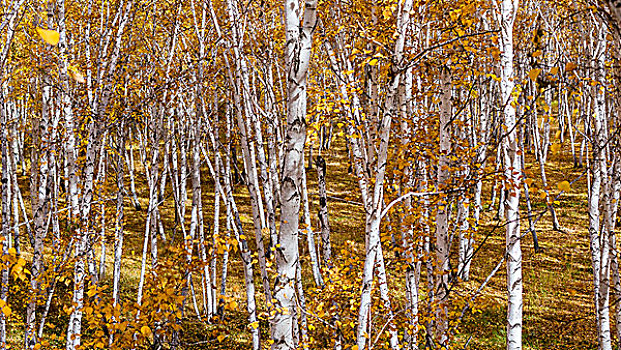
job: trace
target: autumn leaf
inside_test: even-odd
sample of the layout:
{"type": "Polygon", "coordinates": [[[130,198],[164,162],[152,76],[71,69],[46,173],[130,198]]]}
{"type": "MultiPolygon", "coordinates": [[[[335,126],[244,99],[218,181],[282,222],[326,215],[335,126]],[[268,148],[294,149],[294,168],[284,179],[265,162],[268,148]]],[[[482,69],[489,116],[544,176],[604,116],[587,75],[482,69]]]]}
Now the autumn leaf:
{"type": "Polygon", "coordinates": [[[493,74],[489,73],[491,74],[486,74],[486,77],[488,77],[498,82],[500,82],[500,78],[497,75],[493,74]]]}
{"type": "Polygon", "coordinates": [[[68,315],[69,315],[73,312],[74,308],[72,307],[63,306],[63,311],[68,315]]]}
{"type": "Polygon", "coordinates": [[[380,61],[376,58],[374,58],[370,60],[368,64],[371,66],[376,66],[379,62],[380,61]]]}
{"type": "Polygon", "coordinates": [[[569,182],[565,180],[566,181],[562,181],[557,184],[558,189],[562,191],[567,192],[570,190],[570,184],[569,182]]]}
{"type": "Polygon", "coordinates": [[[568,72],[570,72],[576,69],[578,65],[572,62],[568,62],[565,67],[565,71],[568,72]]]}
{"type": "Polygon", "coordinates": [[[38,33],[45,42],[51,45],[57,45],[59,41],[60,35],[58,31],[44,29],[37,27],[36,29],[38,33]]]}
{"type": "Polygon", "coordinates": [[[525,182],[527,186],[531,186],[533,182],[533,179],[529,178],[528,178],[525,180],[523,181],[525,182]]]}
{"type": "Polygon", "coordinates": [[[539,195],[540,200],[541,199],[545,199],[547,196],[547,194],[543,191],[541,191],[539,195]]]}
{"type": "Polygon", "coordinates": [[[92,297],[97,293],[97,289],[93,287],[91,288],[87,291],[87,295],[90,297],[92,297]]]}
{"type": "Polygon", "coordinates": [[[451,20],[456,21],[459,17],[461,14],[462,10],[461,9],[457,9],[455,10],[450,12],[449,15],[451,19],[451,20]]]}
{"type": "Polygon", "coordinates": [[[220,334],[217,338],[218,342],[222,342],[226,337],[226,335],[222,334],[220,334]]]}
{"type": "Polygon", "coordinates": [[[529,77],[532,81],[536,81],[537,78],[541,72],[541,69],[531,69],[529,73],[529,77]]]}
{"type": "Polygon", "coordinates": [[[559,153],[561,146],[561,145],[557,143],[550,145],[550,149],[554,154],[559,153]]]}
{"type": "Polygon", "coordinates": [[[142,326],[140,330],[143,336],[147,338],[151,338],[152,337],[152,333],[151,329],[148,326],[144,325],[146,326],[142,326]]]}
{"type": "Polygon", "coordinates": [[[11,315],[12,311],[10,307],[8,306],[4,306],[2,309],[2,313],[6,316],[4,317],[9,317],[11,315]]]}
{"type": "Polygon", "coordinates": [[[73,79],[79,83],[83,83],[82,84],[86,82],[84,77],[82,73],[75,67],[71,65],[70,65],[66,68],[68,68],[68,73],[73,79]]]}

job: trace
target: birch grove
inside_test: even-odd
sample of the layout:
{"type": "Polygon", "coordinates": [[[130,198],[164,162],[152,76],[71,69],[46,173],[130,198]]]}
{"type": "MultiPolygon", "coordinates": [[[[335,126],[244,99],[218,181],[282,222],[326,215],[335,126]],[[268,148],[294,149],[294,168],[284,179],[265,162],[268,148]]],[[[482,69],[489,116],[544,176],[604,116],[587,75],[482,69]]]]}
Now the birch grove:
{"type": "Polygon", "coordinates": [[[556,347],[614,349],[621,340],[621,279],[616,225],[621,186],[621,141],[618,134],[621,19],[620,1],[475,0],[285,1],[0,0],[0,349],[233,349],[440,349],[556,347]]]}

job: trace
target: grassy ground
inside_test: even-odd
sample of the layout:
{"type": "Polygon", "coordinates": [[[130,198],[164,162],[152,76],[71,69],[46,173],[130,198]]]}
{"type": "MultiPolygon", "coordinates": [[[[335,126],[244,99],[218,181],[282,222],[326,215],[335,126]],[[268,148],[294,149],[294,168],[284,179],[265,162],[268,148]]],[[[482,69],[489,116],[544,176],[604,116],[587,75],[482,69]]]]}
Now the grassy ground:
{"type": "MultiPolygon", "coordinates": [[[[524,292],[524,349],[593,349],[597,347],[593,305],[590,255],[587,232],[587,215],[586,176],[575,182],[569,192],[560,195],[555,206],[563,231],[553,231],[549,213],[540,215],[536,228],[542,252],[534,253],[532,235],[528,235],[522,240],[524,292]]],[[[324,156],[327,162],[327,184],[333,245],[335,252],[344,247],[346,241],[354,241],[362,254],[364,243],[364,213],[360,201],[357,181],[348,171],[346,155],[341,146],[324,156]]],[[[245,297],[242,267],[238,253],[232,253],[227,293],[239,301],[240,308],[227,313],[225,325],[208,325],[189,318],[184,324],[184,340],[191,349],[217,349],[248,348],[250,340],[246,327],[245,297]],[[223,341],[216,341],[218,335],[227,335],[223,341]]],[[[481,310],[473,315],[467,315],[456,338],[460,349],[467,343],[469,349],[505,349],[506,288],[504,264],[476,301],[481,310]]],[[[126,201],[126,236],[122,280],[122,295],[125,300],[135,299],[138,284],[148,190],[145,177],[136,176],[142,210],[137,210],[126,201]]],[[[474,260],[471,272],[471,281],[459,285],[457,293],[467,294],[477,289],[500,259],[504,251],[504,228],[494,219],[495,211],[488,211],[483,214],[483,220],[477,242],[483,245],[474,260]],[[488,236],[484,243],[482,236],[488,236]]],[[[546,168],[553,197],[558,194],[557,183],[564,180],[572,181],[583,174],[584,169],[573,169],[569,154],[551,155],[546,168]]],[[[205,173],[203,193],[204,209],[206,221],[211,221],[213,210],[213,184],[205,173]]],[[[308,171],[308,184],[314,225],[318,223],[316,212],[318,201],[315,169],[308,171]]],[[[170,240],[175,219],[172,197],[160,207],[170,240]]],[[[310,289],[312,285],[305,236],[300,242],[305,285],[310,289]]],[[[235,190],[240,213],[250,213],[249,200],[245,187],[239,184],[235,190]]],[[[388,282],[398,299],[403,297],[402,271],[388,271],[393,278],[388,282]]],[[[13,319],[9,331],[11,343],[19,344],[23,328],[21,319],[13,319]]],[[[533,195],[534,214],[541,214],[545,209],[544,201],[533,195]]],[[[242,218],[246,231],[252,235],[252,223],[250,215],[246,214],[242,218]]],[[[265,339],[269,334],[268,323],[265,318],[261,322],[261,330],[265,339]]],[[[258,303],[264,305],[260,283],[257,278],[256,283],[258,303]]],[[[538,167],[529,163],[527,169],[538,179],[538,167]]],[[[66,322],[65,318],[55,317],[53,309],[49,322],[66,322]]],[[[108,271],[111,272],[112,248],[108,248],[108,271]]],[[[527,221],[523,218],[521,231],[525,232],[527,221]]],[[[108,210],[110,224],[113,219],[113,209],[108,210]]],[[[187,223],[192,208],[188,202],[187,223]]],[[[70,293],[70,288],[64,288],[59,293],[70,293]]],[[[178,230],[176,240],[181,238],[178,230]]],[[[66,327],[59,323],[58,328],[66,327]]]]}
{"type": "MultiPolygon", "coordinates": [[[[542,251],[535,254],[532,236],[528,235],[522,240],[523,260],[524,304],[523,336],[525,349],[597,349],[597,341],[592,286],[592,273],[588,235],[588,222],[586,176],[573,184],[569,192],[561,194],[555,207],[562,228],[561,232],[553,230],[550,213],[543,214],[535,226],[542,251]]],[[[484,292],[482,298],[486,305],[482,314],[470,318],[464,328],[464,339],[472,335],[471,349],[504,349],[506,330],[506,274],[503,266],[484,292]]],[[[504,247],[504,233],[502,229],[493,235],[473,263],[474,279],[470,286],[478,286],[497,262],[504,247]]],[[[560,192],[556,187],[557,183],[564,180],[572,181],[584,174],[584,169],[573,168],[570,154],[552,155],[545,167],[554,198],[560,192]]],[[[542,213],[546,204],[534,195],[534,213],[542,213]]],[[[538,166],[532,164],[526,168],[538,175],[538,166]]],[[[522,233],[528,227],[527,219],[521,219],[522,233]]],[[[492,215],[487,214],[488,228],[492,227],[492,215]]]]}
{"type": "MultiPolygon", "coordinates": [[[[556,202],[554,206],[563,231],[553,231],[550,213],[545,212],[545,202],[536,195],[531,193],[533,213],[537,221],[535,226],[541,251],[535,254],[532,235],[526,235],[522,241],[523,259],[524,305],[523,337],[525,349],[597,349],[597,338],[592,291],[592,274],[588,235],[587,186],[584,168],[574,168],[570,153],[551,154],[546,165],[546,173],[551,195],[556,202]],[[559,195],[558,183],[565,180],[571,182],[578,178],[569,191],[559,195]]],[[[482,313],[467,316],[457,338],[460,349],[467,343],[469,349],[504,349],[506,330],[506,268],[504,263],[475,302],[482,305],[482,313]]],[[[482,244],[483,237],[477,237],[477,246],[483,244],[473,262],[470,281],[459,286],[458,292],[470,293],[478,288],[500,260],[505,248],[505,232],[501,222],[495,220],[496,209],[484,213],[480,236],[489,236],[482,244]]],[[[363,250],[363,228],[364,218],[362,208],[348,203],[330,201],[331,222],[337,247],[345,240],[356,239],[363,250]]],[[[331,195],[357,201],[357,183],[346,171],[346,160],[340,152],[330,158],[327,183],[331,195]]],[[[527,162],[533,155],[527,155],[526,171],[535,179],[533,185],[541,188],[539,164],[527,162]]],[[[391,286],[396,295],[402,295],[401,281],[393,280],[391,286]]],[[[528,226],[528,220],[524,217],[521,223],[524,234],[528,226]]],[[[403,279],[401,271],[393,271],[392,276],[403,279]]],[[[521,208],[526,213],[526,206],[524,202],[521,208]]],[[[315,183],[309,183],[312,189],[315,183]]],[[[489,199],[489,192],[485,197],[489,199]]]]}

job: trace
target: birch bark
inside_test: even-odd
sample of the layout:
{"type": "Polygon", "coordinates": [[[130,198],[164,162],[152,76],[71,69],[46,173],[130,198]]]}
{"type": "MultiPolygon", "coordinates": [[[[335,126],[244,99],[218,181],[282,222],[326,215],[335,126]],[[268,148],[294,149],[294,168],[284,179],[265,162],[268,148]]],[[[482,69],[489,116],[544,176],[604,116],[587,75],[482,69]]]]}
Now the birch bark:
{"type": "MultiPolygon", "coordinates": [[[[67,135],[67,142],[70,201],[74,220],[80,220],[75,229],[75,255],[73,299],[74,307],[71,312],[67,330],[67,337],[66,350],[73,350],[81,344],[82,315],[84,306],[85,272],[85,260],[88,252],[89,234],[88,225],[93,195],[93,183],[96,154],[101,141],[101,127],[98,120],[92,120],[85,126],[88,135],[85,162],[82,174],[82,180],[83,186],[81,199],[78,204],[77,177],[75,170],[76,146],[75,126],[69,97],[64,96],[64,106],[65,128],[67,135]]],[[[107,45],[112,42],[112,49],[104,68],[98,66],[97,79],[100,84],[95,97],[90,93],[90,89],[88,95],[89,103],[94,115],[98,116],[106,110],[110,101],[112,91],[110,78],[116,68],[120,55],[124,29],[132,17],[132,11],[133,1],[121,1],[118,8],[119,12],[116,18],[117,30],[114,36],[110,35],[106,37],[103,52],[107,52],[107,45]]],[[[59,8],[61,21],[59,25],[61,54],[63,58],[63,78],[65,83],[69,82],[68,69],[68,60],[63,50],[68,50],[67,33],[65,25],[65,1],[60,1],[59,8]]],[[[90,88],[91,81],[89,72],[87,82],[90,88]]]]}
{"type": "Polygon", "coordinates": [[[287,75],[287,121],[284,156],[282,163],[280,190],[281,208],[280,229],[276,246],[277,275],[274,291],[276,314],[272,321],[272,349],[277,350],[294,349],[295,345],[293,335],[294,327],[292,314],[295,306],[295,288],[296,274],[299,262],[298,238],[299,230],[299,214],[302,195],[302,186],[304,147],[306,136],[306,78],[311,56],[313,32],[317,23],[317,0],[306,0],[302,12],[298,0],[285,0],[284,5],[285,37],[286,42],[285,59],[287,75]],[[301,14],[303,23],[299,23],[301,14]]]}
{"type": "Polygon", "coordinates": [[[610,250],[609,233],[606,229],[606,223],[602,226],[600,219],[600,203],[607,205],[606,187],[608,182],[607,159],[606,145],[608,137],[606,127],[605,90],[605,69],[606,31],[604,26],[598,29],[596,46],[594,55],[595,63],[595,80],[599,83],[594,88],[595,100],[593,122],[592,144],[593,159],[591,163],[592,181],[589,198],[589,234],[593,269],[594,289],[599,346],[600,350],[612,350],[612,341],[610,331],[609,298],[610,250]],[[605,192],[602,198],[602,188],[605,192]]]}
{"type": "MultiPolygon", "coordinates": [[[[2,161],[1,166],[2,172],[0,179],[1,186],[2,224],[2,243],[1,256],[6,257],[9,253],[9,248],[11,248],[11,242],[9,230],[10,216],[10,204],[9,187],[11,184],[11,180],[9,172],[9,158],[8,145],[7,118],[4,104],[0,108],[0,149],[2,161]]],[[[4,306],[8,302],[9,282],[9,270],[4,261],[1,263],[0,290],[0,300],[4,306]]],[[[0,349],[6,349],[6,340],[7,321],[8,317],[3,313],[0,317],[0,349]]],[[[0,86],[0,100],[3,100],[3,90],[0,86]]],[[[2,76],[2,69],[0,66],[0,76],[2,76]]]]}
{"type": "MultiPolygon", "coordinates": [[[[448,340],[448,302],[449,274],[450,270],[449,263],[449,238],[448,234],[449,226],[449,214],[450,198],[445,195],[441,200],[436,215],[436,283],[435,288],[438,305],[435,312],[436,326],[434,330],[437,343],[441,346],[445,346],[448,340]]],[[[441,74],[441,97],[439,133],[439,157],[436,186],[440,190],[445,190],[450,176],[449,169],[449,155],[451,151],[451,136],[450,121],[452,117],[452,85],[450,72],[448,67],[443,67],[441,74]]]]}
{"type": "MultiPolygon", "coordinates": [[[[398,70],[403,58],[403,51],[410,21],[410,13],[413,4],[412,0],[399,1],[399,8],[396,27],[394,53],[395,64],[391,68],[393,72],[392,78],[389,83],[383,114],[378,130],[379,142],[376,161],[367,159],[366,165],[375,164],[375,182],[372,192],[365,203],[366,215],[366,230],[368,241],[363,272],[362,288],[358,320],[356,342],[359,349],[364,349],[366,341],[369,336],[371,303],[371,293],[374,271],[376,260],[378,264],[378,274],[380,286],[380,293],[388,312],[392,313],[390,303],[387,297],[388,292],[380,236],[380,227],[383,198],[383,192],[392,119],[398,115],[399,109],[397,102],[399,101],[398,92],[402,73],[398,70]]],[[[390,345],[393,350],[401,347],[393,324],[389,318],[389,330],[390,345]]],[[[361,192],[370,191],[365,187],[361,186],[361,192]]]]}
{"type": "Polygon", "coordinates": [[[505,207],[506,223],[507,279],[508,298],[507,321],[507,350],[522,350],[522,256],[520,242],[521,237],[520,228],[519,205],[521,181],[521,161],[518,134],[518,122],[515,116],[516,110],[513,94],[515,85],[514,80],[514,59],[513,28],[518,9],[519,0],[502,0],[499,20],[501,52],[500,71],[501,103],[503,118],[503,136],[501,145],[505,183],[505,192],[504,201],[501,205],[505,207]]]}

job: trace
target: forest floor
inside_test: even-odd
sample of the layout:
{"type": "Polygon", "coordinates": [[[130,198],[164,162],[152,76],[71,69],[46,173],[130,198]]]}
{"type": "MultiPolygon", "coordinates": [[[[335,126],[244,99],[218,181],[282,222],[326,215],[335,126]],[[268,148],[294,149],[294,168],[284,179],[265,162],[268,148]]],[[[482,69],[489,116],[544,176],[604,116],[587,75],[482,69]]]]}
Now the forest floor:
{"type": "MultiPolygon", "coordinates": [[[[553,230],[551,218],[544,201],[537,195],[530,193],[536,224],[535,226],[541,251],[535,254],[531,233],[525,235],[522,241],[523,262],[524,298],[523,335],[524,349],[597,349],[592,290],[592,278],[588,235],[587,186],[584,168],[574,168],[571,155],[566,153],[550,154],[546,167],[546,173],[562,231],[553,230]],[[558,196],[557,182],[566,180],[570,182],[578,178],[569,191],[558,196]]],[[[360,203],[358,184],[354,176],[348,173],[348,162],[343,148],[322,155],[327,161],[327,184],[330,221],[332,231],[333,251],[344,247],[346,241],[355,241],[364,252],[364,213],[360,203]]],[[[506,330],[506,265],[504,263],[475,301],[482,312],[467,314],[456,338],[456,349],[504,349],[506,330]]],[[[500,260],[505,248],[505,232],[501,222],[496,219],[497,203],[493,210],[483,212],[481,229],[476,239],[476,253],[471,270],[471,280],[459,286],[459,290],[472,292],[477,289],[500,260]]],[[[206,326],[197,322],[194,327],[186,329],[185,339],[189,343],[202,343],[193,349],[225,349],[250,347],[245,308],[240,306],[239,311],[227,314],[227,326],[206,326]],[[207,338],[213,339],[220,334],[228,335],[224,342],[210,342],[206,348],[202,341],[207,338]]],[[[128,248],[134,258],[132,264],[125,265],[124,285],[137,286],[145,216],[144,211],[128,215],[128,229],[136,236],[127,240],[128,248]]],[[[229,292],[241,305],[245,304],[242,266],[238,253],[233,253],[230,265],[229,292]]],[[[242,220],[248,232],[252,232],[248,192],[243,185],[236,185],[235,192],[242,220]]],[[[313,168],[307,173],[311,213],[316,213],[319,203],[316,184],[316,172],[313,168]]],[[[209,181],[203,192],[206,214],[213,211],[213,183],[209,181]]],[[[527,155],[526,173],[531,174],[535,185],[541,189],[539,165],[527,162],[533,155],[527,155]]],[[[165,226],[172,227],[174,215],[171,201],[166,201],[162,209],[165,226]]],[[[258,302],[264,306],[259,279],[256,283],[258,302]]],[[[306,241],[301,238],[300,247],[302,256],[308,256],[306,241]]],[[[268,322],[261,322],[261,332],[266,338],[269,334],[268,322]]],[[[309,273],[303,278],[309,288],[314,287],[309,273]]],[[[136,184],[146,194],[146,178],[136,184]]],[[[525,216],[521,222],[523,234],[527,230],[528,222],[525,216]]],[[[489,206],[489,190],[484,197],[484,207],[489,206]]],[[[142,207],[147,208],[146,196],[141,197],[142,207]]],[[[308,258],[301,258],[302,264],[308,264],[308,258]]],[[[522,199],[522,210],[526,213],[526,205],[522,199]]],[[[125,292],[133,294],[135,288],[130,288],[125,292]]],[[[400,276],[402,271],[388,271],[400,276]]],[[[317,217],[313,214],[313,223],[317,225],[317,217]]]]}
{"type": "MultiPolygon", "coordinates": [[[[574,168],[571,154],[563,154],[551,155],[545,167],[551,194],[556,201],[554,205],[562,231],[554,231],[550,213],[546,211],[545,201],[531,193],[534,217],[538,220],[535,226],[541,251],[535,254],[532,235],[527,233],[522,241],[524,296],[523,313],[523,340],[525,349],[597,349],[597,334],[595,326],[595,312],[593,304],[593,292],[592,271],[588,235],[587,182],[584,168],[574,168]],[[559,194],[558,183],[565,180],[571,182],[577,179],[570,191],[559,194]]],[[[470,317],[463,327],[461,338],[466,339],[472,336],[469,349],[504,349],[506,330],[506,266],[504,264],[482,293],[483,312],[470,317]]],[[[505,245],[504,228],[495,228],[494,213],[488,211],[481,234],[495,230],[473,261],[471,288],[477,288],[497,263],[505,245]]],[[[526,165],[526,171],[533,173],[535,179],[540,179],[538,163],[526,165]]],[[[521,228],[523,235],[527,232],[528,219],[522,214],[521,228]]],[[[522,200],[521,212],[526,213],[526,206],[522,200]]]]}
{"type": "MultiPolygon", "coordinates": [[[[553,230],[551,215],[546,209],[545,201],[536,194],[530,193],[535,228],[541,250],[535,254],[532,234],[526,234],[529,224],[525,214],[527,210],[523,195],[521,202],[522,217],[520,226],[525,237],[522,241],[524,293],[523,316],[523,335],[524,349],[597,349],[597,337],[593,302],[592,271],[588,235],[587,184],[585,168],[574,168],[570,150],[566,149],[557,154],[550,153],[545,168],[551,195],[562,231],[553,230]],[[562,181],[573,182],[569,191],[560,194],[557,184],[562,181]]],[[[481,311],[467,316],[459,328],[455,349],[506,349],[506,265],[504,263],[475,301],[481,311]]],[[[496,219],[498,201],[494,208],[483,213],[481,226],[475,244],[476,253],[471,270],[471,280],[458,286],[457,292],[472,292],[478,289],[489,274],[500,261],[505,249],[505,230],[502,222],[496,219]]],[[[337,247],[353,237],[353,231],[363,253],[364,221],[363,208],[349,203],[331,200],[329,204],[334,241],[337,247]]],[[[327,184],[330,195],[359,203],[357,183],[353,175],[347,173],[347,161],[343,151],[329,157],[327,184]]],[[[535,180],[531,186],[542,188],[539,166],[531,154],[527,154],[526,174],[535,180]]],[[[484,207],[490,207],[490,191],[484,191],[484,207]]],[[[309,188],[314,189],[313,171],[309,177],[309,188]]],[[[402,271],[388,271],[402,279],[402,271]]],[[[393,286],[395,290],[403,286],[393,286]]]]}
{"type": "MultiPolygon", "coordinates": [[[[572,184],[571,190],[560,195],[555,205],[562,231],[553,230],[549,213],[545,213],[545,202],[536,195],[531,195],[534,214],[538,220],[535,226],[542,251],[534,253],[532,234],[525,235],[522,241],[524,293],[524,314],[523,327],[524,349],[597,349],[597,343],[594,316],[590,254],[587,232],[588,225],[585,168],[573,168],[571,154],[550,155],[546,170],[553,198],[560,192],[556,186],[559,181],[580,179],[572,184]]],[[[358,185],[354,176],[348,173],[348,163],[343,148],[323,155],[327,162],[327,182],[329,212],[332,231],[333,250],[340,250],[349,240],[363,248],[358,250],[362,255],[364,242],[364,215],[358,194],[358,185]]],[[[505,267],[504,263],[476,300],[480,312],[467,314],[456,338],[456,349],[505,349],[506,299],[505,267]]],[[[244,349],[250,347],[249,335],[246,329],[245,295],[241,262],[238,253],[232,253],[228,291],[240,306],[237,310],[228,311],[225,324],[209,325],[198,322],[185,322],[183,338],[190,349],[244,349]],[[225,341],[214,341],[220,335],[226,335],[225,341]]],[[[147,202],[147,180],[137,175],[137,186],[143,210],[137,210],[132,206],[126,205],[126,244],[122,278],[122,298],[135,299],[139,276],[147,202]]],[[[476,240],[477,251],[471,270],[471,281],[460,283],[457,291],[471,292],[477,289],[500,260],[504,251],[505,239],[504,227],[495,219],[496,209],[483,212],[482,224],[476,240]]],[[[252,222],[247,191],[243,185],[236,185],[235,195],[246,230],[251,233],[252,222]]],[[[315,169],[308,171],[308,185],[312,214],[318,206],[315,169]]],[[[208,219],[213,211],[213,183],[207,179],[203,194],[205,212],[208,219]]],[[[174,225],[174,210],[170,201],[164,201],[161,211],[165,227],[169,228],[174,225]]],[[[23,328],[15,322],[8,341],[19,345],[23,328]]],[[[534,179],[540,179],[538,165],[528,163],[527,170],[534,179]]],[[[260,324],[262,336],[268,338],[269,326],[265,318],[260,324]]],[[[256,284],[258,303],[264,305],[258,278],[256,284]]],[[[303,256],[308,256],[305,240],[300,239],[300,249],[303,256]]],[[[307,288],[312,289],[312,277],[308,273],[304,278],[307,288]]],[[[63,299],[69,298],[70,289],[57,291],[63,299]]],[[[109,249],[107,259],[109,272],[113,258],[109,249]]],[[[522,233],[526,232],[528,221],[522,218],[522,233]]],[[[489,206],[489,190],[484,198],[484,206],[489,206]]],[[[309,270],[308,258],[302,258],[305,270],[309,270]]],[[[51,315],[49,323],[64,321],[51,315]]],[[[389,271],[391,275],[402,276],[402,271],[389,271]]],[[[317,217],[313,214],[313,223],[317,225],[317,217]]],[[[396,291],[403,286],[393,286],[396,291]]]]}

